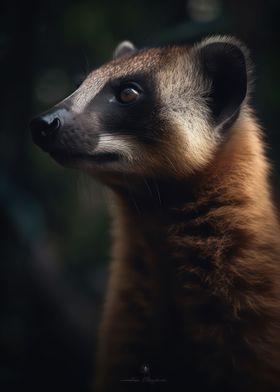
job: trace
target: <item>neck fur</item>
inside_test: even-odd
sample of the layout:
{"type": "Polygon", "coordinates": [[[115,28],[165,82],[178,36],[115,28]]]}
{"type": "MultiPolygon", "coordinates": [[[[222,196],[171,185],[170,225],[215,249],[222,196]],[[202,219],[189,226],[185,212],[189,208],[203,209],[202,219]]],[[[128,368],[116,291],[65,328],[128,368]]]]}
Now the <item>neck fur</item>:
{"type": "Polygon", "coordinates": [[[187,207],[194,204],[198,206],[208,202],[216,202],[221,205],[248,204],[252,213],[259,209],[259,214],[264,213],[263,209],[266,208],[265,215],[267,221],[267,214],[274,213],[272,206],[268,180],[269,166],[265,157],[261,132],[252,119],[248,120],[245,118],[238,121],[231,131],[232,135],[223,145],[213,161],[204,169],[203,173],[195,174],[185,178],[158,178],[154,177],[136,179],[128,177],[126,185],[115,190],[116,201],[120,208],[125,208],[127,214],[138,220],[166,213],[169,214],[175,208],[187,207]]]}

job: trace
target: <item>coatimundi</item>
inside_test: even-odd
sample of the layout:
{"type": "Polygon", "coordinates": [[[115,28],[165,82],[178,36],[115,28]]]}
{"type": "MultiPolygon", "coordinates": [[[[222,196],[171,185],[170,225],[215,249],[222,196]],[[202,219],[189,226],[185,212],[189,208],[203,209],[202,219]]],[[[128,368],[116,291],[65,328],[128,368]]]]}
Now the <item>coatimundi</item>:
{"type": "Polygon", "coordinates": [[[61,164],[84,170],[110,188],[114,221],[114,250],[103,318],[100,329],[96,388],[98,392],[137,390],[150,387],[167,391],[280,391],[280,244],[279,227],[268,181],[269,165],[265,157],[261,130],[249,105],[251,70],[246,48],[236,38],[213,36],[193,46],[176,46],[138,50],[129,42],[120,43],[115,52],[114,59],[91,73],[73,94],[31,122],[34,141],[61,164]],[[144,379],[138,373],[142,365],[147,370],[144,379]]]}

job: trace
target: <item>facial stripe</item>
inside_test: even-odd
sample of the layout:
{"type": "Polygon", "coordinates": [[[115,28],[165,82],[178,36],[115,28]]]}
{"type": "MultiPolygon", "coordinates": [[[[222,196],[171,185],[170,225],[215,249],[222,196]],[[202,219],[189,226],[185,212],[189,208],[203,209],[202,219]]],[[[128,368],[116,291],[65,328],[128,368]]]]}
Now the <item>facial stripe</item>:
{"type": "Polygon", "coordinates": [[[128,135],[108,134],[104,133],[100,135],[98,144],[95,150],[96,153],[105,152],[112,152],[117,153],[124,157],[128,160],[133,160],[133,151],[135,148],[135,143],[132,136],[128,135]]]}

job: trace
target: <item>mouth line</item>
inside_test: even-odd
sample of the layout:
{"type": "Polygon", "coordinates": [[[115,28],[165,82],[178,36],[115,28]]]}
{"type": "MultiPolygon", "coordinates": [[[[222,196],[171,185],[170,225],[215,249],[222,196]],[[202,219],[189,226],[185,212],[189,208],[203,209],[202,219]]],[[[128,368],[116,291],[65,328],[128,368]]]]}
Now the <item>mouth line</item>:
{"type": "Polygon", "coordinates": [[[56,160],[60,163],[65,163],[79,161],[85,161],[97,163],[103,163],[114,162],[120,160],[120,156],[118,153],[108,152],[99,152],[93,155],[81,153],[68,152],[57,150],[53,150],[55,151],[49,151],[49,154],[56,160]]]}

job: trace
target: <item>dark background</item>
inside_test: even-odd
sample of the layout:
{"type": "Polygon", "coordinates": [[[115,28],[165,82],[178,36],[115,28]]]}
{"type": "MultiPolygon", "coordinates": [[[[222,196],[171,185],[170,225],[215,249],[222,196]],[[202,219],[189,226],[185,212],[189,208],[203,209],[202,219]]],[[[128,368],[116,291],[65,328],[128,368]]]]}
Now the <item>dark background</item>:
{"type": "Polygon", "coordinates": [[[191,0],[187,1],[135,0],[114,1],[106,0],[64,0],[26,1],[8,1],[0,6],[0,55],[1,73],[0,114],[0,293],[0,391],[80,391],[87,391],[89,383],[94,377],[94,358],[96,343],[96,331],[100,315],[106,280],[106,274],[110,252],[109,221],[106,205],[106,191],[86,176],[59,166],[32,144],[27,124],[32,115],[46,109],[73,91],[81,76],[110,58],[115,47],[122,39],[130,39],[140,47],[167,43],[192,41],[212,33],[233,34],[243,40],[251,50],[255,68],[255,89],[253,103],[266,131],[269,156],[274,166],[272,181],[276,204],[280,204],[280,142],[278,111],[280,100],[279,1],[263,0],[191,0]]]}

